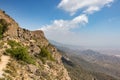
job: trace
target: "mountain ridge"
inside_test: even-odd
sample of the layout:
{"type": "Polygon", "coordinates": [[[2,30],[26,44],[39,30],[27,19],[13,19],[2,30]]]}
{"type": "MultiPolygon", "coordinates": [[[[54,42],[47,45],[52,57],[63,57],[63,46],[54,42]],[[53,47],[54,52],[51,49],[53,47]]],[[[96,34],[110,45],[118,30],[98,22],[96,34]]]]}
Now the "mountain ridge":
{"type": "Polygon", "coordinates": [[[3,55],[11,56],[10,57],[9,62],[3,70],[5,72],[1,75],[4,76],[0,78],[0,80],[21,80],[71,80],[66,69],[63,64],[61,60],[61,56],[55,47],[51,45],[45,37],[43,31],[39,30],[34,31],[30,31],[19,27],[18,23],[5,13],[5,11],[0,10],[0,48],[0,60],[3,55]]]}

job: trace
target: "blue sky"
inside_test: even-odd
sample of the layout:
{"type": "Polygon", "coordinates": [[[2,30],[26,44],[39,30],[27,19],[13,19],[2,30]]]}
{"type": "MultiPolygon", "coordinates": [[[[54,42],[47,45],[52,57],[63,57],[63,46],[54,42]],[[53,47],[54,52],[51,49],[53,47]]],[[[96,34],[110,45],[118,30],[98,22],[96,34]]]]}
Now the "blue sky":
{"type": "Polygon", "coordinates": [[[40,29],[44,31],[47,38],[50,39],[55,40],[55,41],[67,44],[71,44],[84,46],[91,47],[104,47],[119,48],[120,46],[120,1],[118,0],[91,0],[91,2],[88,0],[11,0],[13,1],[7,0],[1,0],[0,3],[0,8],[6,11],[6,13],[7,13],[17,21],[21,27],[26,28],[32,30],[40,29]]]}

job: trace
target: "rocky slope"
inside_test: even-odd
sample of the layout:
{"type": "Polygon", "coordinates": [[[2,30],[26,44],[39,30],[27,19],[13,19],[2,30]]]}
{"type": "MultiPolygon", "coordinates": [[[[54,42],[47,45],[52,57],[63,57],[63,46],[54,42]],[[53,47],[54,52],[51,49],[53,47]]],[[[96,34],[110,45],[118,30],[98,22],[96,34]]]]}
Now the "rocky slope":
{"type": "MultiPolygon", "coordinates": [[[[35,31],[31,31],[24,29],[20,28],[18,24],[9,16],[3,11],[0,10],[0,62],[3,62],[2,61],[2,56],[6,56],[10,57],[8,62],[7,62],[5,67],[1,70],[0,71],[1,77],[0,75],[0,80],[71,80],[66,69],[65,68],[61,60],[61,56],[55,47],[51,45],[45,37],[43,32],[39,30],[35,31]]],[[[0,64],[1,67],[1,63],[0,64]]]]}

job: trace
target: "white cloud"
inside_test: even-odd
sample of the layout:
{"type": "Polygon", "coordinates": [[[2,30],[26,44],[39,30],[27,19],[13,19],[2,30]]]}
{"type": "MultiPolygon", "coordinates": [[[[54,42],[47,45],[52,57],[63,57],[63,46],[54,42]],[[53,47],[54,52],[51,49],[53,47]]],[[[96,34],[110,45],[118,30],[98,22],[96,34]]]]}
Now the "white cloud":
{"type": "Polygon", "coordinates": [[[69,30],[74,29],[76,29],[74,28],[80,27],[87,23],[88,23],[88,17],[84,14],[79,16],[78,16],[71,20],[61,20],[63,19],[59,20],[54,20],[52,24],[50,25],[46,25],[41,28],[41,31],[42,29],[45,33],[46,37],[50,39],[54,39],[56,41],[65,42],[66,41],[70,43],[71,43],[76,39],[72,37],[77,34],[75,34],[69,30]]]}
{"type": "Polygon", "coordinates": [[[78,10],[83,10],[84,13],[88,14],[92,13],[96,11],[99,11],[102,7],[106,6],[110,6],[110,2],[111,3],[115,0],[63,0],[59,3],[58,8],[60,8],[68,12],[70,12],[71,15],[75,14],[78,10]]]}
{"type": "Polygon", "coordinates": [[[66,31],[70,31],[68,30],[73,29],[85,24],[88,23],[88,18],[85,14],[81,14],[83,15],[78,16],[71,20],[61,20],[63,19],[59,20],[54,20],[52,24],[51,25],[47,25],[41,28],[43,31],[54,31],[52,30],[57,31],[55,30],[60,31],[64,31],[62,30],[66,31]]]}
{"type": "MultiPolygon", "coordinates": [[[[58,8],[60,8],[68,12],[70,12],[71,15],[75,14],[78,10],[82,10],[82,13],[78,16],[70,20],[62,20],[64,19],[55,20],[51,23],[53,24],[47,25],[45,25],[40,29],[44,31],[47,38],[50,39],[54,40],[58,42],[73,44],[78,43],[76,44],[80,43],[78,44],[84,44],[82,45],[87,44],[85,45],[91,44],[89,39],[91,39],[91,36],[83,34],[78,34],[74,32],[71,32],[72,29],[76,29],[76,28],[84,26],[84,24],[87,24],[88,22],[88,16],[86,15],[91,14],[97,11],[98,11],[103,7],[105,6],[110,7],[110,3],[114,2],[112,1],[114,0],[61,0],[60,4],[59,2],[58,8]]],[[[95,41],[90,41],[94,43],[95,41]]],[[[96,36],[95,39],[96,40],[96,36]]]]}

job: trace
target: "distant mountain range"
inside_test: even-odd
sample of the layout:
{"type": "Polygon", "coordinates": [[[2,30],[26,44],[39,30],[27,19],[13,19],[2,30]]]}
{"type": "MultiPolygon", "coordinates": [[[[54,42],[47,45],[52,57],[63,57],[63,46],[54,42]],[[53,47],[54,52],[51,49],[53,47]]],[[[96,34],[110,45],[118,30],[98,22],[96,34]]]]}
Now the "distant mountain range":
{"type": "Polygon", "coordinates": [[[75,48],[71,48],[75,46],[71,45],[73,46],[70,46],[59,43],[51,41],[50,41],[52,44],[56,46],[59,51],[60,51],[63,56],[63,58],[62,59],[65,66],[68,70],[70,75],[73,79],[74,80],[93,80],[91,79],[96,80],[120,80],[120,58],[116,57],[116,56],[101,54],[99,52],[89,49],[82,48],[78,46],[78,49],[77,46],[75,48]],[[84,76],[88,76],[86,78],[84,76]],[[89,79],[86,79],[88,78],[89,76],[89,79]]]}
{"type": "Polygon", "coordinates": [[[53,40],[49,40],[49,42],[58,47],[59,47],[63,48],[61,47],[68,48],[74,50],[79,49],[77,50],[82,50],[86,49],[84,46],[76,45],[65,44],[57,42],[53,40]]]}

